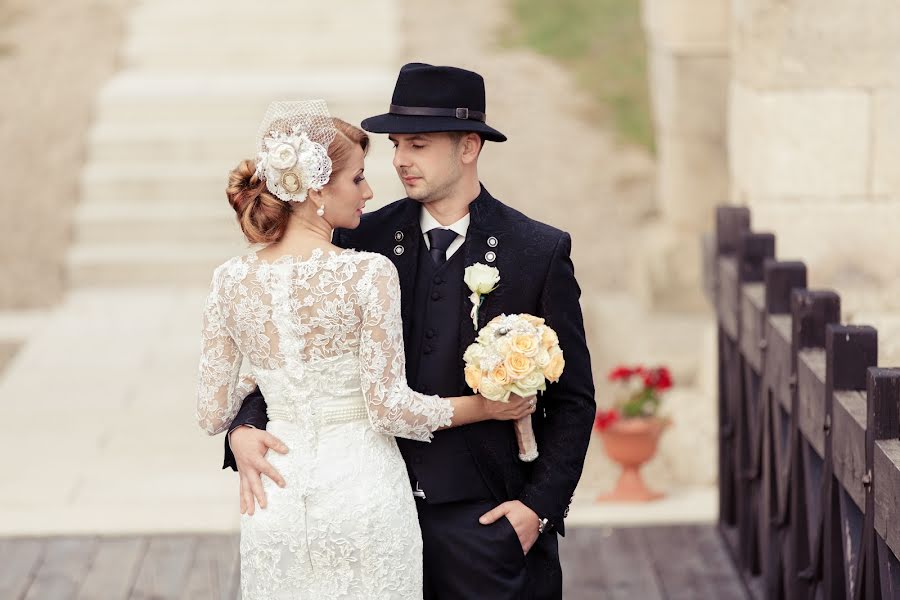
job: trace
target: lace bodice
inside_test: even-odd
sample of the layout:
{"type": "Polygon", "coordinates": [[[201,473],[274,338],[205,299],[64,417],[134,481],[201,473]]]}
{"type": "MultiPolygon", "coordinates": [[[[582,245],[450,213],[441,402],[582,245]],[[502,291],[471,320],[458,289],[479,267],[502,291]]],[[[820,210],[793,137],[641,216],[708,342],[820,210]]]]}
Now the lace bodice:
{"type": "Polygon", "coordinates": [[[407,387],[400,310],[400,289],[396,269],[384,255],[352,251],[328,252],[317,250],[307,260],[287,255],[271,262],[252,254],[235,257],[216,269],[204,312],[197,413],[199,425],[211,435],[228,429],[244,397],[258,384],[267,402],[270,416],[310,426],[327,422],[327,414],[346,414],[354,409],[353,398],[359,398],[373,428],[380,433],[424,441],[430,440],[433,431],[450,423],[453,409],[447,400],[414,392],[407,387]],[[248,375],[240,376],[243,360],[249,363],[248,375]]]}

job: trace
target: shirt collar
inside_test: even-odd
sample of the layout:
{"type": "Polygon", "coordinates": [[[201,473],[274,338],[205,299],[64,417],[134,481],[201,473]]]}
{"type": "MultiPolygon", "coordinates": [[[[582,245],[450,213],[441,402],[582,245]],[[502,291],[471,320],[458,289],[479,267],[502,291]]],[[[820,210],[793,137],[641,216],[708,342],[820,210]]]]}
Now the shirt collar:
{"type": "Polygon", "coordinates": [[[423,206],[420,212],[420,227],[423,234],[427,234],[428,231],[437,228],[445,228],[453,231],[465,239],[470,222],[472,216],[468,213],[458,221],[446,227],[442,225],[431,215],[427,209],[423,206]]]}

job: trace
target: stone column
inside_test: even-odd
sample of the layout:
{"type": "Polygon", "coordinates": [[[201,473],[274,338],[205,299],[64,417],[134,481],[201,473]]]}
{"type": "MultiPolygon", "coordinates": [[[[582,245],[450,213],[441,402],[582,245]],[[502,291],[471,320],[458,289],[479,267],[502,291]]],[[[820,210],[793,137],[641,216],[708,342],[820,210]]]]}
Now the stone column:
{"type": "MultiPolygon", "coordinates": [[[[834,287],[841,293],[845,319],[852,320],[900,306],[900,30],[900,13],[896,0],[733,0],[733,76],[730,87],[729,149],[731,158],[732,202],[751,206],[754,228],[776,233],[779,257],[803,259],[809,266],[810,285],[834,287]]],[[[867,318],[882,329],[888,322],[867,318]]]]}
{"type": "Polygon", "coordinates": [[[638,291],[645,305],[652,308],[697,310],[706,307],[701,295],[699,235],[712,227],[713,207],[728,198],[728,164],[726,148],[726,111],[730,68],[729,47],[729,0],[643,0],[643,18],[648,46],[648,60],[658,156],[658,181],[657,198],[660,218],[643,234],[644,248],[636,274],[638,291]]]}

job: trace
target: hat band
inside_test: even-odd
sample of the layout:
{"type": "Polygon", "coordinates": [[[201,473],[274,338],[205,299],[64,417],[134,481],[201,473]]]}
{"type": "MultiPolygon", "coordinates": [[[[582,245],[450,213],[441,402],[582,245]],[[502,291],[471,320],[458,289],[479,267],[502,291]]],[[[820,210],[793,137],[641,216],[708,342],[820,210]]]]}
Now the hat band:
{"type": "Polygon", "coordinates": [[[484,123],[486,119],[485,113],[464,108],[458,108],[454,109],[448,108],[416,107],[403,106],[390,104],[389,114],[410,116],[449,117],[453,117],[462,120],[476,120],[484,123]]]}

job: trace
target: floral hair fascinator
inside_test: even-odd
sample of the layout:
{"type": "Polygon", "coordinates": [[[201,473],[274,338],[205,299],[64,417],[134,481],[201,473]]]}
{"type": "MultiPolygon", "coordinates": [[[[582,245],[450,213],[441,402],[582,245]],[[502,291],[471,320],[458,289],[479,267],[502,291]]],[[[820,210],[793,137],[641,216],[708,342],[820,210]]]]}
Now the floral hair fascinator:
{"type": "Polygon", "coordinates": [[[325,102],[321,100],[303,101],[277,101],[270,104],[263,119],[258,136],[258,151],[256,163],[256,174],[266,182],[267,190],[284,202],[305,202],[309,190],[321,190],[329,181],[332,171],[332,163],[327,151],[337,132],[325,102]]]}

